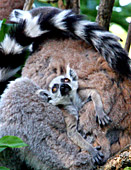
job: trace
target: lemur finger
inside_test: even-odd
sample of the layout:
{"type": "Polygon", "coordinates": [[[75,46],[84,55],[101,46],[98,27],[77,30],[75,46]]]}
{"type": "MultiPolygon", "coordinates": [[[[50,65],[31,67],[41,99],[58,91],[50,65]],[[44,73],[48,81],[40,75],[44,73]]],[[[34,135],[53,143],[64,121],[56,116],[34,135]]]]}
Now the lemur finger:
{"type": "Polygon", "coordinates": [[[112,121],[112,120],[106,115],[104,118],[104,119],[107,125],[108,124],[112,121]]]}
{"type": "Polygon", "coordinates": [[[109,122],[111,120],[109,116],[105,115],[106,118],[109,122]]]}
{"type": "Polygon", "coordinates": [[[95,164],[101,165],[100,164],[102,163],[102,159],[98,160],[100,159],[96,156],[94,159],[95,160],[95,164]]]}
{"type": "Polygon", "coordinates": [[[99,155],[103,158],[104,158],[104,154],[101,152],[99,152],[99,155]]]}
{"type": "Polygon", "coordinates": [[[98,120],[98,116],[96,114],[96,122],[99,123],[98,120]]]}
{"type": "Polygon", "coordinates": [[[98,153],[97,157],[100,161],[104,158],[102,157],[101,157],[98,153]]]}
{"type": "Polygon", "coordinates": [[[94,158],[96,163],[99,164],[100,161],[99,160],[96,156],[95,158],[94,158]]]}
{"type": "Polygon", "coordinates": [[[102,122],[99,118],[98,121],[98,122],[100,126],[102,126],[102,122]]]}
{"type": "Polygon", "coordinates": [[[109,125],[109,119],[108,121],[107,117],[105,117],[104,120],[107,126],[108,123],[109,125]]]}
{"type": "Polygon", "coordinates": [[[94,158],[92,158],[93,164],[97,163],[96,162],[94,158]]]}
{"type": "MultiPolygon", "coordinates": [[[[103,156],[99,156],[101,155],[99,152],[98,155],[94,156],[92,159],[93,163],[96,164],[101,165],[103,162],[103,156]]],[[[103,155],[104,154],[102,154],[102,155],[103,155]]]]}
{"type": "Polygon", "coordinates": [[[105,116],[104,119],[102,121],[102,126],[105,126],[109,124],[110,123],[109,120],[105,119],[107,118],[105,116]]]}
{"type": "Polygon", "coordinates": [[[105,126],[106,124],[105,120],[103,119],[100,121],[102,122],[102,126],[105,126]]]}

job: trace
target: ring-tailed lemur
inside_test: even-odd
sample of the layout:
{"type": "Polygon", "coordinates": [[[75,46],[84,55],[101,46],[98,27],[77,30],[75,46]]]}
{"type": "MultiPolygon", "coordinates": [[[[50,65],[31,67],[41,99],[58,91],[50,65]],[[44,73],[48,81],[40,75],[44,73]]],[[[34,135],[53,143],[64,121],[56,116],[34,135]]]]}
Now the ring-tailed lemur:
{"type": "Polygon", "coordinates": [[[40,7],[42,8],[37,8],[30,11],[14,10],[11,14],[10,20],[19,23],[16,27],[12,29],[8,35],[6,33],[4,40],[0,44],[0,59],[1,57],[0,66],[0,82],[4,81],[12,76],[19,70],[21,65],[24,63],[26,54],[27,53],[27,49],[30,50],[29,46],[38,40],[43,39],[44,41],[45,36],[50,37],[50,34],[55,37],[57,33],[58,34],[65,35],[65,34],[69,36],[72,35],[77,38],[81,39],[94,46],[94,47],[107,61],[110,67],[119,73],[126,76],[131,77],[131,69],[130,65],[131,61],[125,51],[118,42],[119,38],[111,33],[105,30],[96,23],[85,20],[83,16],[74,14],[71,10],[61,10],[56,8],[50,7],[40,7]]]}
{"type": "Polygon", "coordinates": [[[67,114],[63,113],[65,118],[67,133],[70,139],[77,145],[81,148],[88,151],[92,156],[93,158],[93,162],[98,164],[102,163],[102,160],[104,156],[100,151],[100,147],[94,147],[90,144],[79,134],[77,130],[78,124],[79,111],[83,106],[85,104],[90,100],[90,96],[95,106],[96,116],[99,123],[99,124],[103,126],[109,124],[110,120],[110,118],[105,114],[102,103],[100,95],[98,94],[96,90],[90,89],[86,92],[89,98],[87,100],[83,101],[82,100],[78,94],[77,89],[78,91],[78,77],[75,71],[68,66],[67,67],[66,75],[61,75],[53,79],[49,85],[49,91],[47,90],[39,90],[36,92],[40,97],[52,104],[56,106],[63,106],[63,107],[67,112],[67,114]]]}

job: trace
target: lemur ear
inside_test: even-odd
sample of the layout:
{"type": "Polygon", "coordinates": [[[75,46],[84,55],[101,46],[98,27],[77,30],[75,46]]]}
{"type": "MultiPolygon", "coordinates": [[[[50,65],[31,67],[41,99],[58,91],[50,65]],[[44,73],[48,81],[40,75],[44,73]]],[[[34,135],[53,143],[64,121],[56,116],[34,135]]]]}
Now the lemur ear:
{"type": "Polygon", "coordinates": [[[74,71],[76,70],[71,69],[68,63],[66,70],[66,76],[70,78],[74,81],[78,80],[78,77],[76,72],[74,71]]]}
{"type": "Polygon", "coordinates": [[[47,102],[49,102],[51,99],[49,91],[47,90],[39,89],[41,90],[37,90],[36,93],[40,98],[47,102]]]}

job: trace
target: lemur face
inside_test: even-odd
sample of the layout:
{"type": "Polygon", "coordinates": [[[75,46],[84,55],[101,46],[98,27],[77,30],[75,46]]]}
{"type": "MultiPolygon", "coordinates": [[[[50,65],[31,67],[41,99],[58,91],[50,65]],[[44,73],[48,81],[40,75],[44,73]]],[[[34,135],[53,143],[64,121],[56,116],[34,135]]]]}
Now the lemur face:
{"type": "Polygon", "coordinates": [[[73,98],[77,92],[78,86],[78,77],[75,71],[68,66],[67,65],[66,73],[65,75],[61,75],[55,78],[50,82],[49,87],[49,91],[45,90],[40,90],[39,92],[39,96],[45,95],[48,96],[49,102],[50,103],[54,105],[65,105],[70,103],[71,98],[73,98]]]}
{"type": "Polygon", "coordinates": [[[51,81],[51,82],[49,86],[49,91],[52,97],[64,96],[69,95],[69,94],[72,89],[72,87],[71,82],[73,81],[65,76],[59,76],[55,78],[51,81]]]}
{"type": "Polygon", "coordinates": [[[52,100],[49,102],[51,103],[55,105],[62,104],[68,102],[68,101],[73,94],[74,92],[75,94],[78,88],[78,77],[75,71],[67,66],[66,74],[64,75],[59,76],[53,79],[49,85],[49,90],[50,96],[52,100]],[[56,103],[54,103],[55,100],[56,103]],[[53,103],[52,102],[53,100],[53,103]]]}

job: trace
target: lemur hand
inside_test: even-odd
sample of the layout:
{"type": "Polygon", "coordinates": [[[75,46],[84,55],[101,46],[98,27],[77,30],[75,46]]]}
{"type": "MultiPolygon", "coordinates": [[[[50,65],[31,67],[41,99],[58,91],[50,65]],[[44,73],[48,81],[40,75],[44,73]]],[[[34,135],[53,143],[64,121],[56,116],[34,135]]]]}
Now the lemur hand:
{"type": "Polygon", "coordinates": [[[37,90],[36,93],[40,98],[44,100],[44,102],[49,102],[49,100],[51,100],[49,93],[47,90],[39,89],[41,90],[37,90]]]}
{"type": "Polygon", "coordinates": [[[104,154],[103,156],[102,152],[100,152],[101,147],[99,146],[92,148],[94,149],[91,154],[92,154],[92,159],[94,164],[96,164],[101,165],[103,162],[104,154]]]}
{"type": "Polygon", "coordinates": [[[97,109],[96,116],[96,122],[98,122],[100,126],[104,126],[109,124],[111,121],[111,120],[104,111],[105,110],[97,109]]]}

